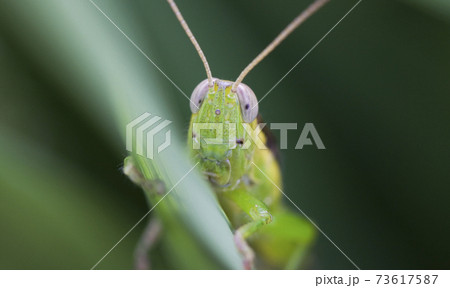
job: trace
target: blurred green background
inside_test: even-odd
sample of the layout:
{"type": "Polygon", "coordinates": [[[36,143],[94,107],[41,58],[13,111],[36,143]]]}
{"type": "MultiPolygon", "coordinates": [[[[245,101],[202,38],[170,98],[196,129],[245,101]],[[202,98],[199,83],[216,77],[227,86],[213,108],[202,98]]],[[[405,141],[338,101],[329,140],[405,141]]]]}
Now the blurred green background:
{"type": "MultiPolygon", "coordinates": [[[[285,193],[362,269],[450,269],[450,151],[450,6],[447,0],[426,1],[363,0],[260,104],[260,111],[266,122],[314,123],[327,149],[319,150],[312,147],[294,151],[300,131],[289,131],[288,150],[281,151],[285,193]]],[[[0,0],[0,269],[89,269],[149,210],[143,193],[121,173],[122,160],[127,154],[123,141],[125,116],[117,112],[134,100],[135,94],[147,95],[166,110],[157,115],[173,121],[175,137],[184,141],[190,117],[189,102],[89,1],[62,0],[0,0]],[[132,91],[139,82],[148,90],[132,91]]],[[[215,77],[232,80],[310,1],[220,1],[178,1],[179,6],[206,55],[215,77]]],[[[201,62],[166,2],[162,0],[152,1],[96,0],[97,5],[188,95],[205,76],[201,62]]],[[[245,82],[261,98],[357,1],[335,0],[304,24],[246,78],[245,82]]],[[[312,254],[312,269],[353,269],[352,265],[325,237],[319,236],[312,254]]],[[[144,226],[143,222],[97,266],[101,269],[131,269],[134,246],[144,226]]],[[[153,109],[144,105],[131,118],[153,109]]],[[[177,267],[163,262],[158,268],[177,267]]],[[[158,260],[169,257],[157,251],[158,260]]]]}

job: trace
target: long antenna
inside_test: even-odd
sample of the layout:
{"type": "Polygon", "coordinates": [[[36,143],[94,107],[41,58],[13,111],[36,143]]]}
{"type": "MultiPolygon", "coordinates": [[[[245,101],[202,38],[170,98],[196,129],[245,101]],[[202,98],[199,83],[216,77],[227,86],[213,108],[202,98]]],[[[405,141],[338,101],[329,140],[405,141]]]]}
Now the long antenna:
{"type": "Polygon", "coordinates": [[[235,92],[238,86],[243,80],[250,71],[269,54],[290,34],[301,24],[306,20],[318,10],[325,4],[330,0],[317,0],[313,3],[305,10],[299,15],[278,35],[258,56],[243,70],[237,79],[234,83],[232,87],[232,91],[235,92]]]}
{"type": "Polygon", "coordinates": [[[183,17],[179,9],[173,0],[167,0],[176,16],[186,33],[189,38],[197,51],[204,65],[206,72],[208,80],[208,83],[209,87],[213,87],[213,83],[212,74],[209,65],[203,52],[201,48],[183,17]]]}

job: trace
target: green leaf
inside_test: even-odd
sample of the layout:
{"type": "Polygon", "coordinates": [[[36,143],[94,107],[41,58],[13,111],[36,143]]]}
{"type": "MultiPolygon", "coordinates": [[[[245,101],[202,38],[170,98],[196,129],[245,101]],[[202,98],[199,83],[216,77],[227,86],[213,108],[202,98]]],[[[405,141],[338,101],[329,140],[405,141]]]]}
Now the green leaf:
{"type": "MultiPolygon", "coordinates": [[[[187,157],[184,137],[185,130],[178,128],[186,125],[177,124],[177,112],[164,95],[169,93],[160,86],[162,76],[130,42],[88,1],[39,1],[18,1],[3,3],[1,9],[5,22],[18,21],[22,25],[10,26],[10,32],[28,56],[55,81],[70,93],[68,100],[78,109],[82,110],[101,133],[109,139],[110,145],[119,151],[124,151],[125,125],[146,111],[175,122],[170,128],[172,133],[172,143],[169,149],[158,155],[155,161],[145,160],[139,161],[140,170],[159,170],[158,175],[170,190],[193,166],[187,157]]],[[[165,222],[173,225],[165,228],[172,253],[171,257],[176,260],[172,265],[177,268],[241,268],[241,261],[234,244],[230,228],[210,188],[197,173],[189,173],[164,200],[157,209],[165,222]],[[179,249],[186,246],[190,249],[179,249]],[[192,260],[192,255],[198,256],[192,260]]],[[[124,13],[120,25],[136,33],[145,33],[145,28],[137,25],[130,16],[124,13]]],[[[99,2],[105,11],[126,10],[126,2],[99,2]]]]}

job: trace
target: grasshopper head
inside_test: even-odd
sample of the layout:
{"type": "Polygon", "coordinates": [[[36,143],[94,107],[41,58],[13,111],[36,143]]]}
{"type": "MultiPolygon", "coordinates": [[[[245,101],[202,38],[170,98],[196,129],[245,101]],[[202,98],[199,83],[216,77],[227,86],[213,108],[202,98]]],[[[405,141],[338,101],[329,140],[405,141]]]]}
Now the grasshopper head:
{"type": "Polygon", "coordinates": [[[290,34],[302,23],[313,14],[329,0],[316,0],[305,10],[300,14],[251,62],[247,65],[234,82],[220,80],[213,77],[205,55],[177,6],[173,0],[168,0],[169,4],[196,50],[204,65],[207,78],[196,87],[191,97],[191,105],[192,115],[188,141],[191,146],[195,158],[200,158],[202,171],[210,177],[211,181],[220,186],[236,185],[248,170],[253,156],[254,144],[248,146],[242,124],[247,123],[255,128],[257,126],[258,104],[256,96],[250,88],[242,82],[248,73],[269,54],[290,34]]]}
{"type": "Polygon", "coordinates": [[[243,145],[247,139],[243,123],[254,123],[256,126],[256,117],[258,113],[257,100],[255,95],[251,89],[245,84],[240,84],[235,92],[232,91],[233,82],[224,80],[214,79],[212,87],[209,87],[207,80],[202,81],[195,89],[191,97],[191,109],[193,113],[191,124],[190,142],[192,145],[194,156],[200,158],[202,169],[212,182],[220,186],[227,186],[236,184],[244,174],[249,163],[249,153],[253,153],[253,145],[250,145],[247,149],[243,149],[243,145]]]}

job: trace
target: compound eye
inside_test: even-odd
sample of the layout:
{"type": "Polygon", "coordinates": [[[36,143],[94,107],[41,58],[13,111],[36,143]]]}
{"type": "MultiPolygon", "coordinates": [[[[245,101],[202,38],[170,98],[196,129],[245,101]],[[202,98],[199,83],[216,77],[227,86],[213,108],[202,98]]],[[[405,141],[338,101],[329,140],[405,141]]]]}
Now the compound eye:
{"type": "Polygon", "coordinates": [[[256,96],[249,86],[245,84],[242,83],[238,85],[236,94],[237,93],[241,108],[242,115],[244,122],[249,123],[250,123],[257,117],[258,113],[258,102],[256,96]]]}
{"type": "Polygon", "coordinates": [[[208,79],[205,79],[197,85],[192,94],[190,100],[190,108],[192,112],[193,113],[197,113],[199,110],[209,90],[208,83],[208,79]]]}

